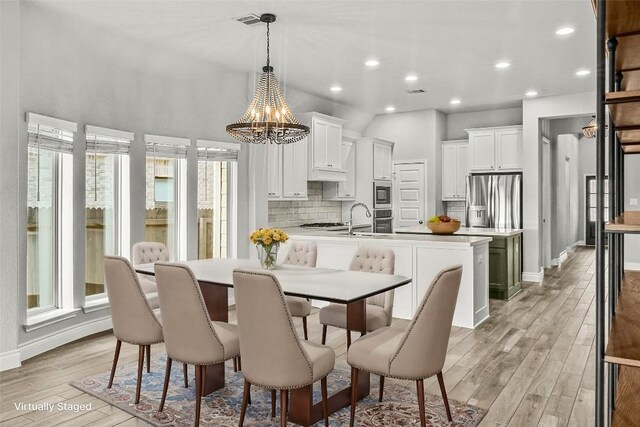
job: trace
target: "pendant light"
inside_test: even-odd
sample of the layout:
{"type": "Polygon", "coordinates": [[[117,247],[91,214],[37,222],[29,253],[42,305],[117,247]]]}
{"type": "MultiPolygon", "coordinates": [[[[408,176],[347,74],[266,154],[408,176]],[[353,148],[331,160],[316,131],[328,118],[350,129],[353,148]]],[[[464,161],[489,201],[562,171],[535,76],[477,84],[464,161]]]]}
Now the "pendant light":
{"type": "MultiPolygon", "coordinates": [[[[592,118],[589,123],[582,128],[582,133],[586,138],[591,139],[595,138],[596,134],[597,128],[596,116],[592,116],[592,118]]],[[[605,125],[605,132],[608,128],[608,125],[605,125]]],[[[604,137],[607,137],[606,133],[604,137]]]]}
{"type": "Polygon", "coordinates": [[[264,143],[286,144],[303,140],[309,133],[309,127],[299,123],[285,102],[280,90],[273,68],[270,64],[270,30],[269,25],[277,20],[274,14],[262,14],[259,21],[266,23],[267,28],[266,37],[266,64],[263,68],[258,87],[252,101],[243,116],[234,123],[226,126],[226,131],[237,140],[248,143],[264,143]]]}

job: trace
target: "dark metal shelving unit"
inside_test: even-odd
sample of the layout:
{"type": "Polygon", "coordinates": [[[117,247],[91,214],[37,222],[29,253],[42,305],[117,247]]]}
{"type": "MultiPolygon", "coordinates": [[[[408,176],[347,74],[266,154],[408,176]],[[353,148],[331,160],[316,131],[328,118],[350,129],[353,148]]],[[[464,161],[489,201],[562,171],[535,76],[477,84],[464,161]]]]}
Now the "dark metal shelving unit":
{"type": "Polygon", "coordinates": [[[640,272],[624,271],[624,238],[627,233],[640,233],[640,211],[624,211],[624,176],[625,156],[640,153],[640,0],[593,0],[597,23],[597,58],[596,95],[597,99],[596,166],[597,207],[596,216],[596,383],[595,426],[640,426],[637,410],[640,405],[640,272]],[[609,218],[604,218],[605,206],[605,175],[609,176],[609,218]],[[604,169],[608,157],[609,174],[604,169]],[[608,235],[608,254],[606,250],[606,235],[608,235]]]}

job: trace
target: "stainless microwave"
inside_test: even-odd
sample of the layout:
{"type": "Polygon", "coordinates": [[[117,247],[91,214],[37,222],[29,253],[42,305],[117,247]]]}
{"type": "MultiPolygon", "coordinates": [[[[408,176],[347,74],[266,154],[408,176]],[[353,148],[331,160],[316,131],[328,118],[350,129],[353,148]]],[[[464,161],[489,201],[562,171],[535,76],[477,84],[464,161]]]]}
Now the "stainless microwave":
{"type": "Polygon", "coordinates": [[[374,196],[373,205],[373,209],[390,209],[392,205],[391,181],[374,181],[373,186],[373,198],[374,196]]]}

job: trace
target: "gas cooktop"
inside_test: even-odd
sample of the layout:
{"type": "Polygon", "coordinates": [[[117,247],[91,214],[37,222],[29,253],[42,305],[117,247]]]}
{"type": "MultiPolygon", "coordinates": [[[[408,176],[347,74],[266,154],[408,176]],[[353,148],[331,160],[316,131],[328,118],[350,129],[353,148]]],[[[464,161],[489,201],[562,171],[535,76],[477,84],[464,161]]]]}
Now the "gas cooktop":
{"type": "Polygon", "coordinates": [[[340,222],[318,222],[316,223],[309,223],[300,225],[300,227],[306,227],[321,228],[336,227],[340,227],[345,226],[345,224],[340,222]]]}

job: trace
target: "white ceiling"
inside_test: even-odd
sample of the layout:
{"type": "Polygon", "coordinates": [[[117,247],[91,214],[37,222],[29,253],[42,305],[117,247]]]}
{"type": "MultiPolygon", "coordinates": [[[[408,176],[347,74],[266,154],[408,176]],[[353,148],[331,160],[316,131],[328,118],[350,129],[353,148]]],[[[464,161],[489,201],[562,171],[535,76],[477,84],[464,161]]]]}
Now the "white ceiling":
{"type": "Polygon", "coordinates": [[[275,13],[278,21],[271,26],[271,54],[277,77],[285,84],[374,113],[382,113],[387,105],[394,105],[398,111],[436,108],[446,112],[518,105],[528,90],[535,89],[542,96],[591,91],[595,85],[595,22],[590,0],[513,0],[491,1],[478,0],[366,1],[110,1],[68,0],[37,2],[40,7],[49,8],[91,24],[107,34],[111,31],[158,46],[222,64],[230,68],[245,71],[258,71],[263,65],[265,53],[265,24],[249,27],[231,19],[247,13],[275,13]],[[567,24],[577,30],[569,36],[557,36],[554,31],[567,24]],[[376,70],[367,69],[362,63],[373,56],[382,63],[376,70]],[[508,69],[498,70],[493,66],[503,59],[513,64],[508,69]],[[403,79],[408,72],[418,74],[418,81],[408,84],[403,79]],[[592,70],[591,76],[579,78],[574,75],[581,68],[592,70]],[[406,93],[407,88],[423,88],[427,94],[411,95],[406,93]],[[328,89],[338,83],[343,89],[342,93],[333,95],[328,89]],[[463,102],[454,108],[450,103],[451,98],[458,98],[463,102]]]}

